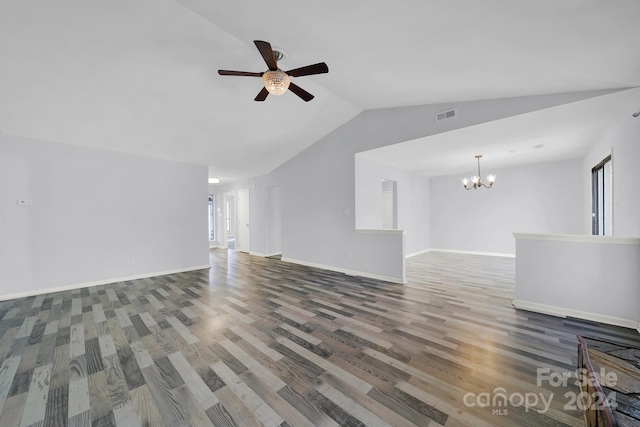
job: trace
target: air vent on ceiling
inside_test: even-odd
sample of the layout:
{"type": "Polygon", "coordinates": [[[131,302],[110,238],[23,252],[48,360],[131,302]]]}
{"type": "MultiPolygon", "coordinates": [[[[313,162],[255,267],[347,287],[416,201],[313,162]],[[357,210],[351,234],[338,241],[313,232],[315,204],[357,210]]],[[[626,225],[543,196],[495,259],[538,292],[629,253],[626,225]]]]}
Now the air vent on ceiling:
{"type": "Polygon", "coordinates": [[[435,121],[438,122],[444,120],[452,119],[452,118],[456,117],[457,112],[456,109],[453,109],[449,110],[437,113],[435,117],[435,121]]]}

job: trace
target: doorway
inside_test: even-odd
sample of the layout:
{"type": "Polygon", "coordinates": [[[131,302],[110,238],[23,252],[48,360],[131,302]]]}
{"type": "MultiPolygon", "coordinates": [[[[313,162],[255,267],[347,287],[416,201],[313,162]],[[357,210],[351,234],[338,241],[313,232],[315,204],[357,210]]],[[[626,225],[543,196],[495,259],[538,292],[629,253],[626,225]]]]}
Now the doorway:
{"type": "Polygon", "coordinates": [[[592,169],[592,235],[612,235],[612,213],[613,209],[612,192],[612,168],[611,155],[610,155],[592,169]]]}
{"type": "Polygon", "coordinates": [[[224,193],[223,201],[224,205],[223,207],[224,211],[224,240],[225,246],[229,249],[235,249],[236,233],[235,227],[236,223],[235,192],[224,193]]]}
{"type": "Polygon", "coordinates": [[[249,191],[248,189],[243,189],[237,191],[237,216],[236,239],[235,245],[236,251],[250,253],[250,214],[249,191]]]}
{"type": "Polygon", "coordinates": [[[392,180],[384,179],[382,181],[382,194],[380,211],[381,219],[381,228],[386,229],[397,229],[397,182],[392,180]]]}

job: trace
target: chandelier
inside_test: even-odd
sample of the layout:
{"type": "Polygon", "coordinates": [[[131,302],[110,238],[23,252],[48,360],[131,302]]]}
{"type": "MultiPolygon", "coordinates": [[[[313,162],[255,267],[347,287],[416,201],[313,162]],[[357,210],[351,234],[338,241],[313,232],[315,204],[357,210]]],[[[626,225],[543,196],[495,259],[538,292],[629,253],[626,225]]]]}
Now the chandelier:
{"type": "Polygon", "coordinates": [[[288,88],[290,84],[290,79],[288,75],[280,69],[270,70],[263,73],[262,78],[264,85],[268,92],[274,95],[282,95],[288,88]]]}
{"type": "Polygon", "coordinates": [[[472,176],[470,179],[465,177],[461,180],[463,185],[466,190],[475,189],[479,188],[483,186],[486,188],[491,188],[494,182],[495,182],[496,176],[493,174],[487,176],[487,180],[489,183],[489,185],[484,184],[481,180],[480,169],[480,159],[483,155],[476,155],[478,166],[478,176],[472,176]],[[472,185],[469,185],[471,181],[472,185]]]}

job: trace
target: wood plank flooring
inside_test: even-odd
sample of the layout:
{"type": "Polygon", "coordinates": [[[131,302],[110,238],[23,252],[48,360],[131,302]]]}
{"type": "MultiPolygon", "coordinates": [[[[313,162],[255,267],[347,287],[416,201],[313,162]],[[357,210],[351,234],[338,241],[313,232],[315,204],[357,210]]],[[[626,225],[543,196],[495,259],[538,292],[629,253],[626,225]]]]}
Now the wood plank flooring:
{"type": "Polygon", "coordinates": [[[576,371],[577,335],[639,345],[640,334],[633,330],[515,310],[510,304],[514,296],[514,259],[429,252],[407,260],[409,284],[402,286],[216,249],[211,251],[211,269],[112,284],[0,302],[0,426],[364,426],[583,426],[582,411],[566,407],[572,394],[580,391],[571,380],[564,384],[553,382],[562,373],[576,371]]]}

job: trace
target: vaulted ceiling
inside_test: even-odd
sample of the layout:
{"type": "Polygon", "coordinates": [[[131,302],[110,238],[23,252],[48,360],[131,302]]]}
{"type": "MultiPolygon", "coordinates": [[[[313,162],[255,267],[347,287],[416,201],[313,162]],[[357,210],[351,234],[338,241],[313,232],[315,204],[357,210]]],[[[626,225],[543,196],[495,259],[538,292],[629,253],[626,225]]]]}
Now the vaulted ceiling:
{"type": "MultiPolygon", "coordinates": [[[[398,2],[364,0],[308,2],[289,0],[55,0],[0,0],[0,131],[5,134],[93,147],[210,166],[210,174],[229,180],[261,174],[270,171],[366,109],[370,109],[589,90],[640,86],[640,2],[633,0],[580,0],[520,2],[505,0],[409,0],[398,2]],[[329,74],[297,78],[296,83],[316,96],[306,104],[290,92],[259,103],[252,100],[262,87],[260,78],[220,77],[216,69],[263,71],[267,68],[252,42],[256,39],[267,40],[289,55],[280,65],[286,70],[322,61],[329,65],[329,74]]],[[[595,112],[611,104],[592,107],[595,112]]]]}

